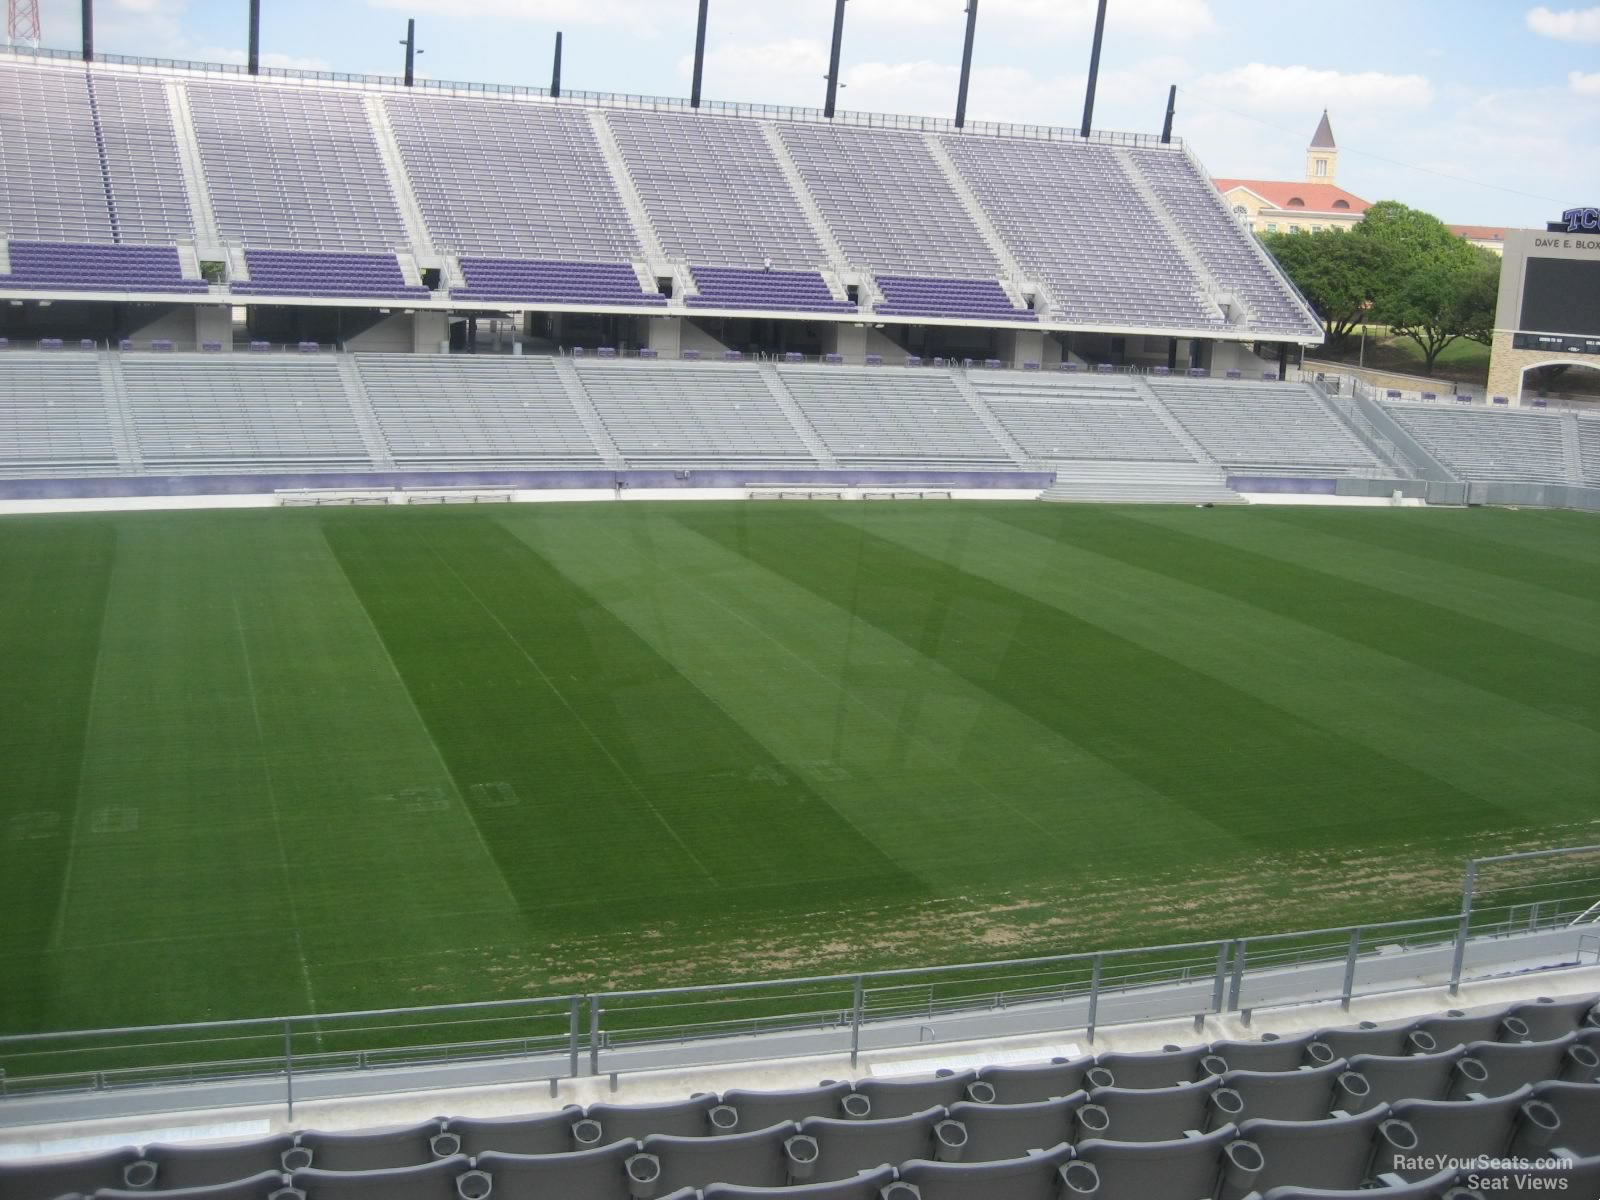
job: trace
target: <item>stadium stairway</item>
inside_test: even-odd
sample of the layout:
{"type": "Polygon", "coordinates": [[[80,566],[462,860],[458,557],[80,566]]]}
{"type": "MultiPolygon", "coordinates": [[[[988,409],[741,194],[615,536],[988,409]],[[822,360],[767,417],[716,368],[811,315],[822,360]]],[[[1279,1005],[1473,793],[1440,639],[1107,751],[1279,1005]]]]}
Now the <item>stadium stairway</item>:
{"type": "Polygon", "coordinates": [[[1158,503],[1181,504],[1246,504],[1241,495],[1228,487],[1225,472],[1217,466],[1181,463],[1074,462],[1057,466],[1057,481],[1040,495],[1040,500],[1062,503],[1158,503]]]}

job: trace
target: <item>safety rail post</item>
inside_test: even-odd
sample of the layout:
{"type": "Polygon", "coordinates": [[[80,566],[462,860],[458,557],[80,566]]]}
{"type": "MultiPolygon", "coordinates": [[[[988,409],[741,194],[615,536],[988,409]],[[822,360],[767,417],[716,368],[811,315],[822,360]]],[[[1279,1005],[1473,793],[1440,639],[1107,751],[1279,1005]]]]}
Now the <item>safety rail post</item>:
{"type": "Polygon", "coordinates": [[[1240,1009],[1243,980],[1247,956],[1248,939],[1236,939],[1233,943],[1233,959],[1231,979],[1227,1009],[1231,1011],[1240,1009]]]}
{"type": "Polygon", "coordinates": [[[1478,864],[1476,860],[1469,860],[1466,867],[1463,885],[1461,915],[1453,952],[1449,991],[1450,996],[1458,996],[1463,972],[1467,940],[1469,935],[1478,864]]]}
{"type": "Polygon", "coordinates": [[[851,1032],[851,1049],[850,1058],[852,1070],[857,1066],[860,1046],[860,1035],[864,1012],[864,976],[858,975],[854,978],[851,1032]]]}
{"type": "Polygon", "coordinates": [[[569,1064],[570,1076],[575,1078],[579,1075],[580,1065],[580,1010],[583,1000],[583,996],[575,995],[569,998],[569,1064]]]}
{"type": "Polygon", "coordinates": [[[600,1020],[602,1011],[599,996],[591,995],[589,999],[590,1012],[589,1031],[589,1051],[590,1067],[589,1074],[596,1077],[599,1073],[600,1020]]]}
{"type": "Polygon", "coordinates": [[[1229,963],[1230,943],[1226,941],[1218,942],[1218,949],[1211,1010],[1218,1014],[1222,1014],[1229,963]]]}
{"type": "Polygon", "coordinates": [[[283,1022],[284,1058],[287,1116],[288,1121],[292,1123],[294,1118],[293,1070],[292,1061],[292,1023],[289,1019],[283,1022]]]}
{"type": "Polygon", "coordinates": [[[1098,952],[1093,955],[1086,1031],[1088,1043],[1093,1044],[1098,1013],[1098,1005],[1104,954],[1098,952]]]}
{"type": "Polygon", "coordinates": [[[1341,1001],[1341,1007],[1345,1012],[1350,1009],[1354,988],[1362,935],[1362,928],[1358,926],[1351,930],[1345,968],[1341,1001]]]}

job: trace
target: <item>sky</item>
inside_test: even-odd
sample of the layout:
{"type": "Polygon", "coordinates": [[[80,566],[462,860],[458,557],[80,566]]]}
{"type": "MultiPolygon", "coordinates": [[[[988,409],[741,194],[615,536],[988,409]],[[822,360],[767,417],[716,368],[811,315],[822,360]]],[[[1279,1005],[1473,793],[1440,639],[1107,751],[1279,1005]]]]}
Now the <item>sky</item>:
{"type": "MultiPolygon", "coordinates": [[[[1600,5],[1530,4],[1520,0],[1345,0],[1329,7],[1263,0],[1111,0],[1094,124],[1105,129],[1158,133],[1169,83],[1179,85],[1176,129],[1217,177],[1303,179],[1305,148],[1325,107],[1340,147],[1339,184],[1368,200],[1398,199],[1454,223],[1541,228],[1568,207],[1600,205],[1600,5]]],[[[570,88],[676,96],[688,94],[697,0],[263,0],[263,60],[267,65],[385,74],[399,73],[406,18],[418,21],[418,74],[443,80],[547,85],[554,32],[564,31],[563,83],[570,88]]],[[[1095,0],[981,0],[969,112],[972,118],[1077,126],[1081,120],[1095,0]]],[[[848,0],[840,108],[953,116],[967,0],[848,0]]],[[[705,91],[707,99],[822,105],[833,0],[711,0],[705,91]]],[[[247,0],[96,0],[96,45],[103,52],[243,62],[247,0]]],[[[77,49],[80,0],[41,0],[44,46],[77,49]]]]}

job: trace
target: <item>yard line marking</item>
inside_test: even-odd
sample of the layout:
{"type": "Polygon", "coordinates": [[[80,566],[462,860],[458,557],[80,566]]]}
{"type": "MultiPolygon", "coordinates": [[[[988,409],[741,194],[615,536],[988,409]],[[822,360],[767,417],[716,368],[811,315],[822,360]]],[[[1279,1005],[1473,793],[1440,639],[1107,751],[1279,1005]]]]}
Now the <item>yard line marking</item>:
{"type": "MultiPolygon", "coordinates": [[[[289,867],[273,777],[254,679],[252,662],[237,596],[231,600],[242,653],[263,775],[268,797],[280,865],[283,872],[286,896],[293,935],[310,1012],[315,1013],[318,1009],[300,930],[300,920],[294,894],[294,881],[289,867]]],[[[322,1046],[322,1035],[319,1029],[315,1034],[319,1050],[322,1046]]]]}
{"type": "Polygon", "coordinates": [[[430,729],[386,642],[341,567],[340,576],[350,588],[351,593],[376,641],[418,725],[422,730],[444,777],[456,795],[488,862],[493,868],[506,898],[509,911],[520,916],[523,910],[491,849],[472,808],[467,802],[430,729]]]}
{"type": "Polygon", "coordinates": [[[47,949],[51,952],[59,951],[62,947],[78,843],[78,833],[84,809],[83,796],[99,692],[107,626],[112,605],[111,596],[116,570],[116,561],[113,557],[110,576],[107,580],[95,660],[81,746],[78,781],[74,799],[73,817],[69,830],[69,843],[60,886],[57,911],[47,949]]]}
{"type": "Polygon", "coordinates": [[[512,643],[611,764],[621,778],[645,805],[656,819],[713,886],[721,887],[718,881],[605,744],[524,646],[463,577],[431,546],[430,551],[512,643]]]}

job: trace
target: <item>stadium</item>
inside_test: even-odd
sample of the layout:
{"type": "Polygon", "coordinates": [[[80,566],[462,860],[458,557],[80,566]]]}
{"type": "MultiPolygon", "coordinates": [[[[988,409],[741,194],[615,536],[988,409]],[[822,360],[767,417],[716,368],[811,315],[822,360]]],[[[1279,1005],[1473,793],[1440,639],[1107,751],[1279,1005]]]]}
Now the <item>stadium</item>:
{"type": "Polygon", "coordinates": [[[0,90],[0,1200],[485,1200],[1287,1200],[1600,1194],[1600,411],[1523,395],[1523,372],[1600,353],[1599,244],[1546,230],[1507,234],[1491,393],[1440,395],[1300,367],[1324,320],[1224,199],[1182,136],[1093,126],[1100,28],[1081,128],[967,120],[965,67],[955,120],[839,109],[841,0],[823,109],[702,100],[703,0],[690,99],[575,91],[534,87],[416,78],[369,76],[262,66],[257,1],[242,65],[97,53],[87,0],[81,49],[43,49],[16,34],[17,0],[0,90]]]}

